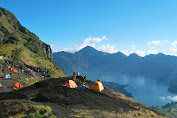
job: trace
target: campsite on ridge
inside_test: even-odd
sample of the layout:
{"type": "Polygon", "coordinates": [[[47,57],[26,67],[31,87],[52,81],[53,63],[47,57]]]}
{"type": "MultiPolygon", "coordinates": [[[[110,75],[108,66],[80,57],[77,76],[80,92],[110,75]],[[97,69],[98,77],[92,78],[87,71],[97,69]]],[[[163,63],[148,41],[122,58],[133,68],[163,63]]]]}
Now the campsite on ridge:
{"type": "Polygon", "coordinates": [[[66,77],[66,75],[55,63],[52,59],[52,51],[50,46],[40,41],[38,37],[22,26],[13,14],[3,8],[0,8],[0,31],[1,43],[0,54],[2,55],[0,61],[0,76],[3,78],[0,78],[0,83],[3,87],[0,87],[0,108],[1,106],[0,115],[2,117],[63,117],[61,118],[75,117],[137,117],[141,116],[146,117],[164,117],[154,110],[145,105],[125,96],[125,95],[114,91],[106,87],[102,84],[100,80],[95,83],[87,79],[82,74],[76,77],[73,82],[73,76],[66,77]],[[12,55],[15,53],[17,55],[12,55]]]}
{"type": "Polygon", "coordinates": [[[169,1],[165,0],[116,0],[112,1],[106,0],[56,0],[52,1],[36,0],[0,0],[0,118],[98,118],[177,118],[177,21],[177,1],[173,0],[169,1]]]}

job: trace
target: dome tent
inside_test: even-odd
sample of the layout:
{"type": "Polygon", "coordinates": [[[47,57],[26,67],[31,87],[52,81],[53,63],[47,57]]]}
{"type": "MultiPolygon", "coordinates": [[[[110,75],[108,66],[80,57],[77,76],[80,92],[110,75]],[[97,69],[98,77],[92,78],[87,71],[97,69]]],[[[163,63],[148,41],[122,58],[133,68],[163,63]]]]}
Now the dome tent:
{"type": "Polygon", "coordinates": [[[10,78],[12,77],[8,74],[6,74],[2,77],[5,78],[10,78]]]}
{"type": "Polygon", "coordinates": [[[69,87],[70,88],[76,88],[77,86],[77,85],[73,80],[69,80],[67,81],[62,85],[69,87]]]}
{"type": "Polygon", "coordinates": [[[103,84],[99,81],[97,81],[93,84],[92,89],[93,90],[100,91],[104,90],[103,84]]]}

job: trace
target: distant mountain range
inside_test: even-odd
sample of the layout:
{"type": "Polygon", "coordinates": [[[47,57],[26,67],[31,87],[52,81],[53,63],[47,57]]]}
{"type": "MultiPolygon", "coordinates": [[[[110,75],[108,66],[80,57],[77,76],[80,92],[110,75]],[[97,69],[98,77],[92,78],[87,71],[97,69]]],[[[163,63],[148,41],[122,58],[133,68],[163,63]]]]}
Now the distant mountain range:
{"type": "Polygon", "coordinates": [[[177,74],[177,57],[175,56],[166,55],[162,53],[156,54],[151,54],[144,57],[140,57],[140,56],[134,53],[127,56],[123,53],[119,52],[112,54],[107,53],[99,51],[93,48],[93,47],[88,46],[79,51],[74,53],[70,53],[62,51],[62,52],[53,53],[53,59],[56,63],[57,65],[63,69],[66,74],[71,75],[73,72],[78,70],[82,72],[83,71],[99,72],[112,74],[113,73],[117,73],[126,75],[137,76],[143,76],[153,78],[160,80],[159,82],[165,83],[166,84],[170,84],[176,82],[177,74]]]}

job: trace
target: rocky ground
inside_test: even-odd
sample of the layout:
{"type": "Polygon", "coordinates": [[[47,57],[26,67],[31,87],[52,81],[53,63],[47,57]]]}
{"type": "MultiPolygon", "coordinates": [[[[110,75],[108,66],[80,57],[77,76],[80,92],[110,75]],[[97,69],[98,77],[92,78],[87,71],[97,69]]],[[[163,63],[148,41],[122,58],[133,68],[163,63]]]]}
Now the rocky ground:
{"type": "MultiPolygon", "coordinates": [[[[29,103],[33,105],[39,105],[50,106],[52,109],[52,113],[49,114],[54,114],[55,116],[60,118],[77,117],[123,117],[121,118],[130,117],[163,117],[158,113],[147,106],[135,101],[130,98],[129,98],[122,94],[116,92],[110,89],[105,87],[105,88],[102,92],[98,92],[91,89],[80,90],[76,88],[71,88],[59,86],[62,84],[66,81],[72,78],[69,77],[66,77],[62,78],[56,78],[45,80],[38,82],[33,85],[27,87],[23,87],[22,89],[18,91],[4,92],[0,93],[0,108],[6,109],[1,105],[7,100],[9,100],[13,103],[14,102],[19,101],[21,104],[25,102],[29,103]]],[[[90,88],[93,84],[93,82],[87,80],[86,85],[90,88]]],[[[6,117],[8,117],[12,115],[13,109],[6,111],[6,115],[8,112],[10,115],[6,117]]],[[[21,113],[20,109],[19,111],[14,112],[19,114],[21,113]]],[[[3,110],[1,110],[0,113],[1,115],[3,110]]],[[[0,88],[1,89],[8,89],[6,88],[0,88]]],[[[80,79],[79,77],[78,80],[80,79]]]]}

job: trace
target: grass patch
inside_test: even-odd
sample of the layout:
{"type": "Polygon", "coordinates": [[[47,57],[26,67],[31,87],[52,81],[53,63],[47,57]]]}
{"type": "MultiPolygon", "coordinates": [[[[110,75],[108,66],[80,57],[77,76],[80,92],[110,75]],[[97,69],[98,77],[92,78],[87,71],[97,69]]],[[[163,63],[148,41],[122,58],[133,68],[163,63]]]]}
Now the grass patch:
{"type": "Polygon", "coordinates": [[[70,115],[70,118],[80,118],[82,116],[76,115],[70,115]]]}
{"type": "Polygon", "coordinates": [[[77,113],[77,114],[82,116],[87,114],[88,112],[88,110],[82,110],[76,109],[72,109],[73,111],[77,113]]]}
{"type": "Polygon", "coordinates": [[[2,68],[0,68],[0,77],[1,77],[5,74],[3,73],[2,72],[2,68]]]}
{"type": "Polygon", "coordinates": [[[52,111],[52,109],[48,106],[35,106],[35,113],[31,113],[27,116],[24,118],[37,118],[50,117],[56,117],[54,115],[50,116],[50,115],[52,111]]]}
{"type": "Polygon", "coordinates": [[[85,116],[85,118],[95,118],[92,116],[85,116]]]}
{"type": "Polygon", "coordinates": [[[53,115],[52,110],[49,106],[47,106],[37,105],[25,102],[23,102],[16,100],[2,100],[4,101],[0,101],[0,108],[1,106],[0,115],[1,117],[16,118],[45,118],[43,117],[47,118],[49,117],[52,118],[57,118],[53,115]]]}
{"type": "Polygon", "coordinates": [[[54,115],[52,115],[48,118],[56,118],[56,116],[54,115]]]}
{"type": "Polygon", "coordinates": [[[23,82],[28,85],[33,85],[35,83],[40,81],[40,79],[36,77],[29,77],[21,80],[23,81],[23,82]]]}
{"type": "Polygon", "coordinates": [[[127,114],[124,110],[124,112],[120,111],[122,112],[118,111],[111,111],[95,110],[88,110],[84,109],[86,110],[81,109],[83,110],[77,109],[71,109],[76,113],[74,113],[70,116],[80,116],[84,118],[88,118],[101,117],[116,118],[118,117],[125,118],[123,117],[127,118],[138,117],[145,118],[150,117],[163,118],[163,116],[159,115],[158,115],[155,113],[151,111],[146,112],[144,111],[129,111],[127,114]]]}

